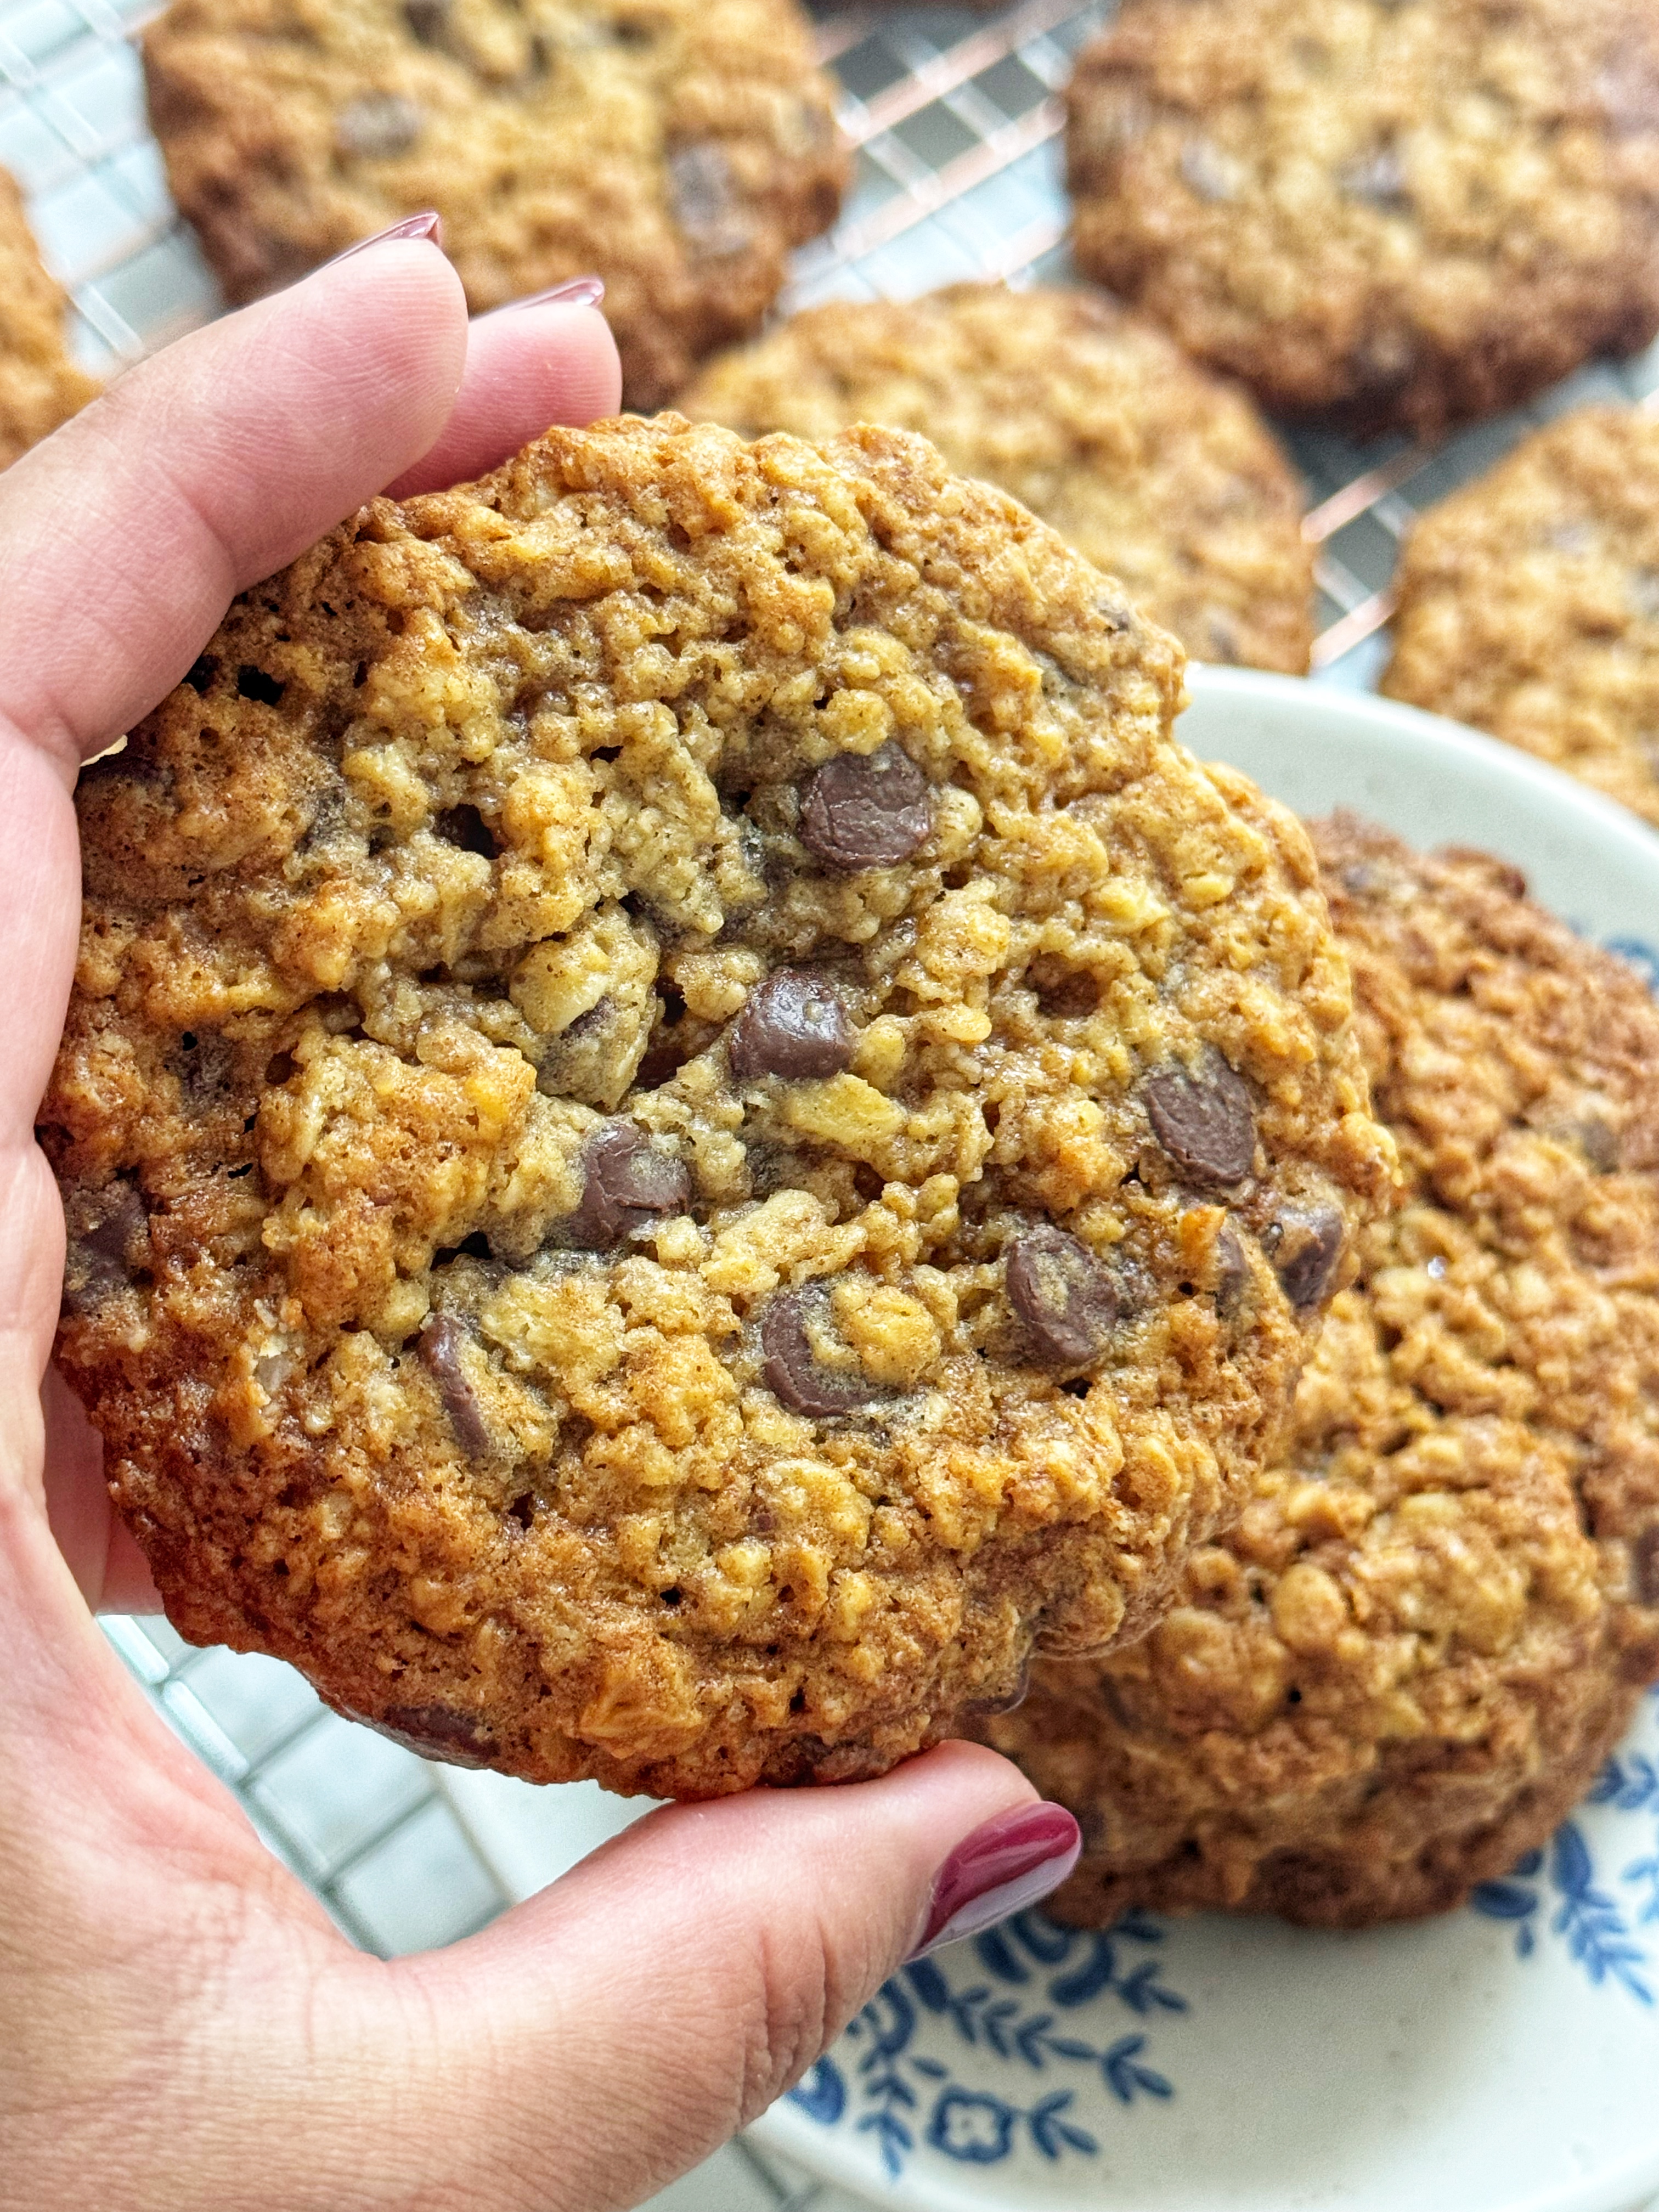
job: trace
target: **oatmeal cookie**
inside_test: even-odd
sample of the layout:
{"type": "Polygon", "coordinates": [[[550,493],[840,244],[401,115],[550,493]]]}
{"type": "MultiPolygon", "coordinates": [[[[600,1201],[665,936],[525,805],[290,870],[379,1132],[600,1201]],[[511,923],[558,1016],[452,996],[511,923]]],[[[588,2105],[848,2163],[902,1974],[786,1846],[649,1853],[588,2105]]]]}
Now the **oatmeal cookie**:
{"type": "Polygon", "coordinates": [[[104,1435],[113,1486],[182,1632],[294,1659],[334,1703],[448,1756],[667,1795],[871,1773],[944,1732],[964,1702],[1006,1697],[1033,1640],[1091,1650],[1150,1625],[1187,1548],[1237,1511],[1261,1467],[1356,1223],[1384,1195],[1392,1150],[1369,1114],[1346,977],[1301,828],[1237,775],[1200,768],[1170,736],[1182,655],[1091,568],[1001,493],[952,478],[924,441],[880,429],[755,443],[671,416],[553,433],[477,486],[362,512],[282,575],[244,596],[186,681],[81,788],[86,920],[76,990],[42,1121],[71,1231],[59,1358],[104,1435]]]}
{"type": "Polygon", "coordinates": [[[684,382],[699,355],[753,331],[781,283],[788,252],[834,220],[844,174],[829,82],[812,65],[809,25],[789,0],[176,0],[143,41],[150,112],[176,198],[232,301],[242,301],[288,282],[357,239],[428,206],[442,213],[446,246],[478,313],[590,270],[604,276],[630,405],[656,406],[684,382]]]}
{"type": "Polygon", "coordinates": [[[1082,1924],[1106,1924],[1127,1905],[1229,1907],[1324,1924],[1358,1924],[1446,1909],[1544,1838],[1588,1785],[1659,1659],[1659,1013],[1634,975],[1532,904],[1503,865],[1462,852],[1420,860],[1390,836],[1340,816],[1315,832],[1340,935],[1353,964],[1358,1022],[1378,1110],[1396,1136],[1407,1188],[1401,1211],[1362,1233],[1359,1279],[1339,1297],[1299,1389],[1289,1444],[1231,1534],[1193,1554],[1179,1601],[1146,1641],[1102,1662],[1040,1662],[1027,1705],[985,1724],[985,1734],[1083,1821],[1085,1856],[1048,1909],[1082,1924]]]}
{"type": "Polygon", "coordinates": [[[817,439],[863,419],[925,433],[955,471],[991,482],[1013,495],[1125,587],[1134,602],[1201,659],[1305,672],[1311,647],[1312,554],[1301,536],[1302,499],[1297,477],[1245,394],[1187,361],[1160,330],[1099,295],[1076,289],[963,284],[908,302],[836,302],[801,313],[751,346],[708,364],[677,404],[692,418],[718,421],[751,436],[775,429],[817,439]]]}
{"type": "Polygon", "coordinates": [[[18,189],[9,173],[0,169],[0,469],[7,466],[95,396],[100,386],[70,359],[64,341],[64,295],[41,265],[18,189]]]}
{"type": "Polygon", "coordinates": [[[1068,159],[1078,258],[1084,269],[1159,318],[1189,351],[1243,378],[1274,410],[1329,415],[1363,432],[1397,424],[1420,436],[1509,406],[1558,380],[1595,351],[1632,352],[1659,331],[1659,15],[1646,0],[1133,0],[1079,59],[1069,94],[1068,159]]]}
{"type": "Polygon", "coordinates": [[[1462,489],[1418,520],[1406,540],[1398,574],[1394,656],[1382,687],[1394,696],[1487,730],[1604,792],[1659,827],[1659,417],[1628,408],[1596,408],[1568,416],[1532,435],[1489,475],[1462,489]]]}

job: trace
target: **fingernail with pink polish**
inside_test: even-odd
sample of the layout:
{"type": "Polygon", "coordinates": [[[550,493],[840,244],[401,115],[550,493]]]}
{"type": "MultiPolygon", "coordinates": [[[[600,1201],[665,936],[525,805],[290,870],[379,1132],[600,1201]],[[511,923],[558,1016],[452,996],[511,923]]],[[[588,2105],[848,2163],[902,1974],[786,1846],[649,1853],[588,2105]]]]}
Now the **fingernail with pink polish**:
{"type": "Polygon", "coordinates": [[[984,1824],[957,1845],[937,1874],[923,1933],[910,1959],[918,1959],[944,1945],[978,1933],[1047,1896],[1071,1873],[1081,1851],[1080,1831],[1073,1815],[1060,1806],[1046,1802],[1016,1808],[984,1824]]]}
{"type": "Polygon", "coordinates": [[[597,307],[603,301],[605,291],[605,281],[599,276],[589,275],[570,279],[544,291],[507,302],[500,312],[509,312],[553,305],[597,307]]]}
{"type": "Polygon", "coordinates": [[[325,265],[331,266],[380,244],[398,240],[428,240],[441,249],[442,230],[441,216],[434,210],[426,210],[408,216],[380,231],[352,245],[336,256],[325,265]]]}

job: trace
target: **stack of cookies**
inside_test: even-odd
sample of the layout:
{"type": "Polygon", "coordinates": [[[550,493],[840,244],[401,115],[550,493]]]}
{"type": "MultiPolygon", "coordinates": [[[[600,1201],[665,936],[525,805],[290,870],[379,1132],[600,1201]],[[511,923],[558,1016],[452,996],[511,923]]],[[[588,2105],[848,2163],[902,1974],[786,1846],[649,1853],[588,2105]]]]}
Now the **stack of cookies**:
{"type": "Polygon", "coordinates": [[[1659,1013],[1636,975],[1532,904],[1511,870],[1476,854],[1421,860],[1386,834],[1340,816],[1313,833],[1338,934],[1352,963],[1359,1033],[1377,1109],[1398,1143],[1404,1188],[1396,1210],[1361,1233],[1358,1278],[1338,1298],[1299,1389],[1286,1445],[1232,1532],[1189,1558],[1177,1601],[1147,1639],[1102,1662],[1041,1660],[1027,1703],[981,1730],[1080,1818],[1085,1856],[1049,1908],[1066,1921],[1104,1926],[1130,1905],[1224,1907],[1345,1925],[1444,1910],[1541,1842],[1589,1784],[1659,1662],[1659,1013]]]}
{"type": "MultiPolygon", "coordinates": [[[[979,1734],[1079,1814],[1086,1851],[1057,1909],[1101,1923],[1130,1905],[1218,1905],[1350,1923],[1443,1908],[1542,1837],[1591,1776],[1659,1660],[1659,1014],[1634,976],[1543,914],[1502,865],[1471,853],[1424,859],[1347,817],[1309,830],[1176,738],[1185,655],[1305,672],[1313,582],[1296,477],[1258,409],[1437,434],[1659,329],[1659,27],[1638,0],[1131,0],[1080,60],[1068,100],[1078,262],[1115,292],[981,285],[796,314],[751,343],[796,244],[834,219],[845,165],[793,1],[177,0],[145,40],[151,105],[179,200],[233,301],[269,289],[399,215],[434,205],[475,308],[601,272],[634,404],[680,411],[551,432],[479,483],[364,510],[234,608],[180,688],[80,786],[86,917],[74,1001],[41,1121],[70,1231],[58,1358],[103,1435],[111,1483],[182,1632],[294,1660],[333,1705],[434,1757],[675,1797],[871,1775],[949,1734],[979,1734]]],[[[1599,413],[1564,423],[1423,525],[1407,553],[1394,690],[1483,723],[1659,816],[1659,426],[1599,413]]]]}

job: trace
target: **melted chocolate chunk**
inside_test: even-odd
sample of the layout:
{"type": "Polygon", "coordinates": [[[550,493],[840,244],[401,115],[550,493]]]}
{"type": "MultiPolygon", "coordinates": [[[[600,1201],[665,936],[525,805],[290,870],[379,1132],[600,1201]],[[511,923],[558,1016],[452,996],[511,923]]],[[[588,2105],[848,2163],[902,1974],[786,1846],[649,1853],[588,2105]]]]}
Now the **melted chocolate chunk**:
{"type": "Polygon", "coordinates": [[[1385,144],[1372,150],[1369,155],[1346,162],[1338,172],[1339,183],[1345,195],[1390,212],[1403,212],[1410,208],[1411,199],[1405,168],[1397,149],[1385,144]]]}
{"type": "Polygon", "coordinates": [[[1640,1532],[1632,1546],[1632,1576],[1635,1595],[1638,1602],[1645,1607],[1659,1607],[1659,1522],[1655,1522],[1640,1532]]]}
{"type": "Polygon", "coordinates": [[[229,1085],[234,1068],[234,1049],[221,1034],[210,1031],[184,1032],[177,1049],[169,1056],[168,1066],[180,1084],[181,1102],[188,1111],[199,1112],[222,1096],[229,1085]]]}
{"type": "Polygon", "coordinates": [[[1249,1267],[1240,1237],[1230,1223],[1221,1229],[1215,1243],[1217,1311],[1225,1317],[1236,1310],[1250,1282],[1249,1267]]]}
{"type": "Polygon", "coordinates": [[[420,1358],[433,1377],[458,1442],[468,1455],[476,1458],[489,1454],[493,1439],[462,1363],[461,1351],[468,1334],[463,1325],[451,1316],[429,1316],[417,1340],[420,1358]]]}
{"type": "Polygon", "coordinates": [[[1118,1290],[1109,1271],[1078,1239],[1048,1223],[1018,1234],[1007,1249],[1006,1278],[1010,1301],[1030,1335],[1039,1358],[1048,1364],[1073,1368],[1091,1363],[1104,1351],[1121,1314],[1118,1290]]]}
{"type": "Polygon", "coordinates": [[[1160,1147],[1181,1173],[1196,1182],[1231,1185],[1249,1175],[1255,1156],[1255,1130],[1251,1096],[1243,1080],[1218,1054],[1210,1054],[1196,1073],[1176,1066],[1151,1075],[1142,1086],[1148,1117],[1160,1147]]]}
{"type": "Polygon", "coordinates": [[[1586,1110],[1570,1132],[1571,1140],[1575,1140],[1590,1165],[1598,1174],[1614,1172],[1620,1165],[1620,1145],[1618,1132],[1607,1117],[1593,1109],[1586,1110]]]}
{"type": "Polygon", "coordinates": [[[603,1250],[655,1225],[659,1218],[686,1212],[690,1201],[690,1180],[686,1166],[672,1156],[653,1148],[643,1132],[629,1121],[606,1123],[587,1143],[583,1156],[585,1182],[581,1203],[571,1220],[571,1239],[585,1249],[603,1250]]]}
{"type": "Polygon", "coordinates": [[[76,1316],[88,1312],[106,1299],[130,1287],[149,1264],[148,1211],[134,1183],[123,1178],[111,1184],[100,1196],[101,1218],[69,1237],[61,1309],[76,1316]]]}
{"type": "Polygon", "coordinates": [[[805,1328],[805,1293],[788,1291],[772,1298],[761,1322],[763,1380],[777,1398],[789,1408],[819,1419],[864,1411],[879,1401],[884,1394],[864,1376],[826,1368],[816,1360],[805,1328]]]}
{"type": "Polygon", "coordinates": [[[841,999],[831,987],[801,971],[785,969],[769,975],[751,991],[731,1031],[727,1053],[732,1073],[742,1082],[772,1074],[791,1079],[827,1077],[845,1070],[852,1062],[855,1036],[841,999]]]}
{"type": "Polygon", "coordinates": [[[869,757],[844,752],[816,769],[805,789],[799,834],[810,851],[828,866],[845,872],[894,865],[909,857],[927,839],[933,827],[933,799],[921,771],[890,739],[869,757]]]}
{"type": "Polygon", "coordinates": [[[675,221],[692,246],[703,255],[717,259],[744,252],[755,236],[755,219],[745,206],[728,155],[720,143],[709,139],[684,145],[672,151],[668,157],[669,190],[675,221]]]}
{"type": "Polygon", "coordinates": [[[404,12],[412,33],[422,43],[434,45],[440,43],[448,27],[452,0],[404,0],[404,12]]]}
{"type": "Polygon", "coordinates": [[[1304,1309],[1318,1304],[1328,1291],[1342,1253],[1345,1232],[1341,1218],[1334,1207],[1322,1206],[1306,1210],[1288,1208],[1277,1216],[1278,1237],[1273,1250],[1273,1266],[1287,1297],[1295,1308],[1304,1309]]]}
{"type": "Polygon", "coordinates": [[[378,1718],[356,1715],[371,1727],[421,1756],[464,1766],[488,1766],[495,1750],[494,1738],[482,1723],[447,1707],[438,1705],[389,1706],[378,1718]]]}

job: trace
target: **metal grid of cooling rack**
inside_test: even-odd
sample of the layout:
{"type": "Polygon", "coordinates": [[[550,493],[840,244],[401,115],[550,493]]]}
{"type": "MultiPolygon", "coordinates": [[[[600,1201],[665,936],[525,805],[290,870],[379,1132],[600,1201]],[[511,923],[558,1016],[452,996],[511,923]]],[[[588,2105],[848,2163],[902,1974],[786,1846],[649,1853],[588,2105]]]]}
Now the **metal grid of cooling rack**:
{"type": "MultiPolygon", "coordinates": [[[[785,309],[830,296],[905,295],[975,274],[1022,283],[1069,276],[1060,169],[1061,89],[1077,47],[1112,13],[1113,0],[1023,0],[994,12],[872,6],[818,11],[820,53],[841,79],[842,127],[859,152],[854,184],[837,229],[799,255],[785,309]]],[[[217,311],[216,288],[169,201],[159,154],[147,130],[133,33],[156,9],[156,0],[0,0],[0,161],[21,179],[46,258],[71,289],[77,349],[89,367],[106,374],[217,311]]],[[[1367,447],[1315,432],[1286,438],[1308,487],[1307,534],[1319,550],[1316,674],[1362,687],[1374,681],[1383,658],[1389,584],[1400,538],[1416,511],[1489,465],[1537,420],[1595,398],[1637,401],[1659,396],[1659,348],[1631,363],[1595,365],[1520,414],[1480,426],[1434,452],[1390,442],[1367,447]]]]}
{"type": "MultiPolygon", "coordinates": [[[[908,295],[965,276],[1001,276],[1014,285],[1067,277],[1060,94],[1077,47],[1110,15],[1114,0],[1022,0],[996,10],[884,6],[817,8],[821,54],[841,80],[842,126],[859,152],[854,182],[837,229],[799,255],[783,309],[833,296],[908,295]]],[[[162,1621],[110,1621],[110,1638],[160,1711],[237,1794],[270,1845],[306,1878],[354,1941],[387,1954],[454,1940],[478,1927],[557,1867],[532,1836],[516,1861],[465,1783],[328,1712],[298,1676],[272,1660],[190,1649],[162,1621]]],[[[159,153],[147,130],[133,34],[156,9],[157,0],[0,0],[0,160],[22,184],[43,252],[74,300],[76,351],[106,375],[219,311],[217,289],[169,200],[159,153]]],[[[1308,487],[1307,535],[1319,549],[1318,677],[1356,686],[1374,683],[1382,659],[1395,552],[1414,513],[1498,459],[1534,422],[1595,398],[1659,404],[1659,348],[1633,362],[1595,365],[1521,414],[1478,427],[1436,452],[1297,431],[1286,438],[1308,487]]],[[[827,2212],[851,2202],[738,2145],[660,2201],[664,2212],[827,2212]]]]}

